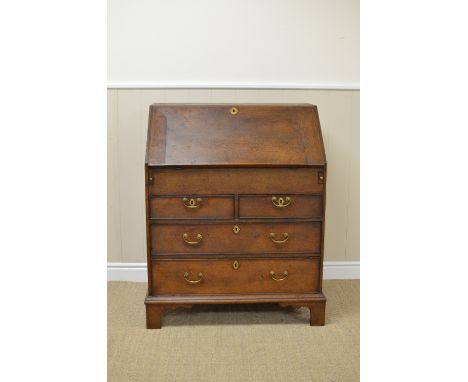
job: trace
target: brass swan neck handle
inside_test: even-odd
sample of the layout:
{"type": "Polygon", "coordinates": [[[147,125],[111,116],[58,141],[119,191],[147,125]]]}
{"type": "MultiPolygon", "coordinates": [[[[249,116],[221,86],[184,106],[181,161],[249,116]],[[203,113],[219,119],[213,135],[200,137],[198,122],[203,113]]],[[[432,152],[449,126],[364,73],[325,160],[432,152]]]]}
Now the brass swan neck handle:
{"type": "Polygon", "coordinates": [[[182,236],[184,242],[190,245],[195,246],[200,244],[203,238],[202,234],[197,234],[196,237],[197,240],[195,241],[190,241],[189,239],[189,235],[186,233],[185,232],[182,236]]]}
{"type": "Polygon", "coordinates": [[[278,240],[274,238],[276,237],[275,233],[270,233],[269,236],[272,242],[276,244],[282,244],[286,243],[289,238],[289,234],[286,232],[284,233],[283,234],[283,240],[278,240]]]}
{"type": "Polygon", "coordinates": [[[270,271],[269,276],[270,274],[271,279],[277,282],[282,281],[284,281],[289,275],[288,271],[285,270],[283,273],[283,277],[281,278],[277,278],[274,271],[270,271]]]}
{"type": "Polygon", "coordinates": [[[185,272],[183,278],[184,276],[185,281],[189,283],[194,284],[201,282],[203,278],[203,276],[202,272],[199,272],[197,275],[198,279],[196,280],[190,280],[189,277],[189,273],[187,272],[185,272]]]}

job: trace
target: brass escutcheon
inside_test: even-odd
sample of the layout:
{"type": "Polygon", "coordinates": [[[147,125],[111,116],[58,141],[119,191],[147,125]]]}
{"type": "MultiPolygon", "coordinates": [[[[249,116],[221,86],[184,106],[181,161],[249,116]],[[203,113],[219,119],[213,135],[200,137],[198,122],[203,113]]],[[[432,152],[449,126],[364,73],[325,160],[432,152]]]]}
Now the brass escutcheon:
{"type": "Polygon", "coordinates": [[[283,208],[289,206],[291,202],[291,198],[288,196],[284,198],[282,197],[277,198],[275,195],[273,198],[272,196],[272,202],[275,207],[279,208],[283,208]]]}
{"type": "Polygon", "coordinates": [[[194,208],[198,208],[200,205],[202,201],[202,199],[200,198],[195,198],[197,199],[191,198],[189,199],[186,197],[185,196],[182,200],[185,207],[193,209],[194,208]]]}
{"type": "Polygon", "coordinates": [[[240,231],[240,229],[236,224],[233,228],[233,230],[234,234],[238,234],[240,231]]]}
{"type": "Polygon", "coordinates": [[[236,107],[232,107],[230,110],[230,112],[232,115],[236,115],[238,113],[238,109],[236,107]]]}
{"type": "Polygon", "coordinates": [[[232,266],[234,270],[235,270],[239,269],[239,265],[240,266],[238,261],[234,261],[232,266]]]}

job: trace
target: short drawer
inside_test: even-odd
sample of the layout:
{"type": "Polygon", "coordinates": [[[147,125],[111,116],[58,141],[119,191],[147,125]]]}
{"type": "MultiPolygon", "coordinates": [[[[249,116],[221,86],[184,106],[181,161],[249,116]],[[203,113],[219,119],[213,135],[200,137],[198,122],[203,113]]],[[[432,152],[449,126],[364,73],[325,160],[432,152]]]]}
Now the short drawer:
{"type": "Polygon", "coordinates": [[[294,192],[299,193],[319,193],[323,192],[324,170],[320,168],[245,168],[187,169],[183,168],[179,169],[149,169],[149,192],[154,195],[162,195],[207,194],[218,195],[241,194],[270,194],[294,192]]]}
{"type": "Polygon", "coordinates": [[[322,197],[319,195],[287,195],[247,196],[239,196],[239,217],[242,218],[322,218],[322,197]]]}
{"type": "Polygon", "coordinates": [[[152,262],[152,282],[154,293],[159,294],[218,294],[241,293],[313,293],[319,291],[319,276],[320,262],[319,258],[281,259],[271,259],[221,259],[199,260],[156,260],[152,262]]]}
{"type": "Polygon", "coordinates": [[[198,224],[151,224],[151,238],[152,254],[162,253],[166,254],[175,253],[211,254],[222,253],[258,253],[281,252],[300,252],[319,253],[321,242],[321,222],[267,223],[235,223],[198,224]]]}
{"type": "Polygon", "coordinates": [[[234,201],[232,196],[214,196],[192,195],[190,196],[173,197],[153,196],[150,200],[150,218],[159,219],[196,219],[223,218],[232,219],[234,216],[234,201]]]}

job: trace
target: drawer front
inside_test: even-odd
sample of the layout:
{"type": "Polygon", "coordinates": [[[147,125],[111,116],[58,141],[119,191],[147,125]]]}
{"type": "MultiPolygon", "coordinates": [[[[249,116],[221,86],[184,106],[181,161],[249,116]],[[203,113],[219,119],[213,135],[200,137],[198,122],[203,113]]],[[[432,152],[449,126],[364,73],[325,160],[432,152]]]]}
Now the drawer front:
{"type": "Polygon", "coordinates": [[[280,252],[300,252],[319,253],[321,240],[321,222],[273,223],[239,223],[205,224],[151,224],[151,239],[152,253],[182,253],[205,254],[228,253],[257,253],[280,252]]]}
{"type": "Polygon", "coordinates": [[[252,196],[239,196],[239,217],[242,218],[322,218],[322,197],[315,195],[289,195],[252,196]]]}
{"type": "Polygon", "coordinates": [[[152,195],[169,195],[173,194],[182,195],[187,193],[192,194],[270,194],[294,192],[299,193],[321,193],[323,189],[323,170],[316,168],[280,168],[268,169],[248,168],[238,169],[221,168],[217,169],[150,169],[149,177],[151,177],[149,190],[152,195]]]}
{"type": "Polygon", "coordinates": [[[156,294],[206,294],[249,293],[311,293],[319,291],[319,272],[320,262],[318,258],[308,258],[306,259],[244,259],[182,260],[156,260],[152,262],[152,284],[156,294]]]}
{"type": "Polygon", "coordinates": [[[234,201],[232,196],[211,196],[207,197],[202,195],[193,195],[191,196],[169,197],[152,197],[150,200],[150,218],[169,219],[198,219],[223,218],[232,219],[234,216],[234,201]]]}

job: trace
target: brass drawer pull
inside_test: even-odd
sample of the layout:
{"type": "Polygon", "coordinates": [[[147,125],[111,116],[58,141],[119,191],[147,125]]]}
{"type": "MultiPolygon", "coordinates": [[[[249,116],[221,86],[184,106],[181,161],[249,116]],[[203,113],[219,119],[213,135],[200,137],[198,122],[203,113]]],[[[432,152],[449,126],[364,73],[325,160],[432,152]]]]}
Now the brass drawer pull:
{"type": "Polygon", "coordinates": [[[275,237],[275,233],[270,233],[269,238],[270,236],[271,241],[276,244],[285,244],[289,237],[289,235],[286,231],[283,235],[284,239],[282,240],[276,240],[275,237]]]}
{"type": "Polygon", "coordinates": [[[196,239],[197,237],[197,241],[189,241],[188,238],[188,234],[186,233],[185,232],[182,236],[184,242],[190,245],[195,246],[200,244],[203,238],[202,234],[197,234],[196,239]]]}
{"type": "Polygon", "coordinates": [[[198,208],[200,205],[202,201],[202,198],[195,198],[197,199],[191,198],[189,199],[185,197],[182,200],[185,207],[193,209],[194,208],[198,208]]]}
{"type": "Polygon", "coordinates": [[[269,276],[270,274],[271,279],[277,282],[282,281],[284,281],[289,275],[290,274],[286,271],[283,272],[283,276],[285,276],[281,278],[277,278],[275,277],[275,273],[274,271],[270,271],[269,276]]]}
{"type": "Polygon", "coordinates": [[[187,277],[189,277],[189,273],[187,272],[184,273],[184,278],[186,282],[194,284],[197,283],[201,282],[203,278],[203,274],[200,272],[197,274],[198,278],[197,280],[191,280],[187,277]]]}
{"type": "Polygon", "coordinates": [[[275,207],[279,208],[283,208],[289,206],[291,202],[291,198],[289,197],[284,197],[286,198],[281,197],[277,198],[275,195],[273,198],[272,196],[272,202],[275,207]]]}

